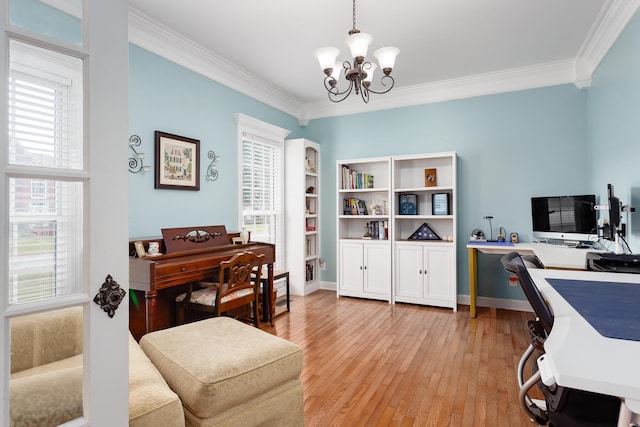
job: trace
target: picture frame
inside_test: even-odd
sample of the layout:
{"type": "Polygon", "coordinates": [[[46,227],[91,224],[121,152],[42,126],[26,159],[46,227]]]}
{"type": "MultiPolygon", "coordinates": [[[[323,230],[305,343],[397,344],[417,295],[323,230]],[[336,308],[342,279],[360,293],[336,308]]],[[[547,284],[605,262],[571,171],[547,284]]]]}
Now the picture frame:
{"type": "Polygon", "coordinates": [[[432,196],[432,215],[450,215],[450,205],[449,201],[450,201],[449,193],[433,193],[432,196]]]}
{"type": "Polygon", "coordinates": [[[200,141],[195,139],[171,134],[159,131],[155,131],[155,189],[170,189],[199,191],[200,187],[200,141]]]}
{"type": "Polygon", "coordinates": [[[138,258],[142,258],[142,257],[146,256],[146,253],[143,242],[141,241],[135,241],[134,244],[136,252],[138,258]]]}
{"type": "Polygon", "coordinates": [[[399,194],[399,215],[418,215],[418,210],[417,208],[418,204],[418,198],[417,194],[399,194]]]}
{"type": "Polygon", "coordinates": [[[437,186],[437,169],[435,168],[428,168],[424,170],[425,176],[425,187],[433,187],[437,186]]]}

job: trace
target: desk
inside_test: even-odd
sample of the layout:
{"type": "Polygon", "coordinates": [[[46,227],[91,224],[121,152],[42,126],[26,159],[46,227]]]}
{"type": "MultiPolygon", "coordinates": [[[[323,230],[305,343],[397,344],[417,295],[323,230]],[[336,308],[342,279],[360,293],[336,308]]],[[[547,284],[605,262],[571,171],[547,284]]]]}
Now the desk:
{"type": "Polygon", "coordinates": [[[476,307],[478,280],[477,277],[477,252],[503,255],[512,252],[517,252],[521,255],[536,255],[546,268],[557,269],[585,270],[585,256],[587,251],[595,251],[592,249],[582,249],[550,245],[541,243],[522,243],[508,244],[474,243],[470,242],[467,244],[469,259],[469,281],[470,303],[470,314],[472,318],[476,318],[476,307]]]}
{"type": "MultiPolygon", "coordinates": [[[[640,342],[636,341],[608,338],[601,335],[550,285],[547,279],[591,280],[632,283],[640,285],[640,275],[583,271],[528,269],[535,284],[548,302],[554,314],[554,324],[550,334],[545,343],[546,357],[557,383],[561,386],[595,392],[619,397],[624,403],[623,409],[627,409],[634,414],[640,414],[640,370],[637,365],[640,358],[640,342]]],[[[625,411],[621,411],[621,423],[625,411]]]]}

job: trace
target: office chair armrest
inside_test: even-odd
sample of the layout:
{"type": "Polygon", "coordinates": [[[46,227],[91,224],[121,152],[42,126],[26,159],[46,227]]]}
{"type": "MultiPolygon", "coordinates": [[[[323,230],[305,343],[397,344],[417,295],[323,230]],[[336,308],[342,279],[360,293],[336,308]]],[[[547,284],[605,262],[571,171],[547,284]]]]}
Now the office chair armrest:
{"type": "Polygon", "coordinates": [[[528,404],[527,402],[529,390],[541,379],[540,372],[538,370],[534,375],[527,380],[520,389],[519,394],[519,402],[522,409],[529,414],[532,420],[541,425],[548,425],[548,416],[546,412],[534,404],[528,404]]]}
{"type": "Polygon", "coordinates": [[[555,378],[549,365],[543,353],[537,360],[538,369],[540,373],[543,384],[550,388],[555,387],[556,383],[555,378]]]}

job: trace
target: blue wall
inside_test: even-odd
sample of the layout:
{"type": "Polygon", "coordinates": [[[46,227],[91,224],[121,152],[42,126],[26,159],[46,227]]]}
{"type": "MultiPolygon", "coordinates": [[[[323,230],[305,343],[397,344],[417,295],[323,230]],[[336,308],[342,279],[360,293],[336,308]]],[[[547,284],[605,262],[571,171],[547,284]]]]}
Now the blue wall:
{"type": "Polygon", "coordinates": [[[80,45],[82,44],[82,24],[80,20],[61,11],[45,4],[37,0],[10,0],[9,5],[9,16],[11,24],[37,32],[51,37],[56,38],[80,45]]]}
{"type": "MultiPolygon", "coordinates": [[[[473,229],[481,227],[489,236],[489,226],[482,216],[493,215],[494,237],[498,226],[503,226],[508,232],[517,231],[525,242],[531,240],[530,197],[536,195],[579,194],[588,190],[588,168],[571,166],[588,164],[587,135],[587,92],[578,90],[573,84],[369,113],[310,121],[305,136],[322,144],[322,256],[328,261],[323,280],[336,281],[336,238],[335,160],[373,156],[455,151],[458,155],[458,293],[468,294],[468,259],[465,244],[473,229]]],[[[480,255],[479,295],[515,299],[523,299],[520,289],[507,287],[507,277],[498,262],[499,257],[480,255]]]]}
{"type": "MultiPolygon", "coordinates": [[[[494,215],[494,230],[503,225],[508,232],[517,231],[524,241],[531,241],[530,196],[594,193],[604,200],[607,182],[613,183],[623,202],[640,206],[640,177],[635,166],[640,145],[634,140],[640,133],[634,116],[638,110],[640,63],[635,51],[640,44],[640,25],[636,16],[596,71],[591,89],[579,90],[572,84],[340,117],[313,120],[305,127],[299,127],[296,119],[135,46],[130,50],[130,131],[142,138],[147,164],[152,164],[154,148],[153,131],[160,130],[201,140],[202,174],[207,170],[206,153],[210,149],[223,157],[218,161],[219,179],[214,182],[201,181],[201,192],[153,189],[153,171],[146,175],[130,174],[130,235],[134,237],[157,236],[161,228],[192,225],[225,224],[229,230],[237,229],[237,158],[235,113],[242,113],[293,131],[289,137],[306,137],[322,145],[321,193],[322,217],[321,255],[328,263],[321,277],[325,281],[336,281],[335,192],[335,161],[373,156],[451,151],[458,152],[458,294],[468,294],[468,259],[464,243],[473,228],[489,229],[484,215],[494,215]]],[[[479,296],[524,300],[519,288],[510,288],[496,256],[482,255],[480,259],[479,296]]],[[[638,252],[639,225],[632,224],[631,246],[638,252]]]]}
{"type": "MultiPolygon", "coordinates": [[[[637,13],[602,61],[595,73],[589,92],[588,112],[589,116],[590,163],[590,190],[600,196],[601,200],[606,200],[607,183],[613,184],[617,195],[624,204],[633,206],[640,210],[640,79],[640,57],[639,53],[640,41],[640,17],[637,13]]],[[[634,253],[640,252],[640,213],[635,213],[628,216],[631,234],[628,240],[634,253]]],[[[608,213],[603,212],[605,219],[608,213]]],[[[627,219],[626,213],[623,219],[627,219]]]]}
{"type": "Polygon", "coordinates": [[[161,228],[201,225],[225,224],[228,231],[239,231],[238,218],[238,181],[237,124],[232,114],[241,113],[292,131],[291,137],[295,137],[299,127],[296,119],[136,46],[130,45],[130,133],[137,135],[142,139],[142,145],[137,150],[145,153],[144,163],[151,166],[151,173],[129,174],[130,238],[159,236],[161,228]],[[154,156],[155,148],[154,133],[157,130],[200,140],[200,191],[188,191],[161,189],[154,189],[154,156]],[[211,149],[222,158],[217,161],[218,179],[209,183],[204,176],[210,161],[206,155],[211,149]]]}

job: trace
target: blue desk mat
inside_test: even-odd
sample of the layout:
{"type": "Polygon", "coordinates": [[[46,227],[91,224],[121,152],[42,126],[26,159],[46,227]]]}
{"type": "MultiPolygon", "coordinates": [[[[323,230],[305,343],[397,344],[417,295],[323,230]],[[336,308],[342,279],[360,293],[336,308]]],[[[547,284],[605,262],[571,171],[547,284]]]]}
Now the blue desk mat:
{"type": "Polygon", "coordinates": [[[469,240],[468,244],[476,245],[495,246],[514,246],[514,244],[510,241],[501,242],[493,241],[481,241],[469,240]]]}
{"type": "Polygon", "coordinates": [[[554,279],[547,279],[553,288],[593,327],[602,335],[606,337],[627,340],[640,341],[640,284],[613,282],[554,279]]]}

